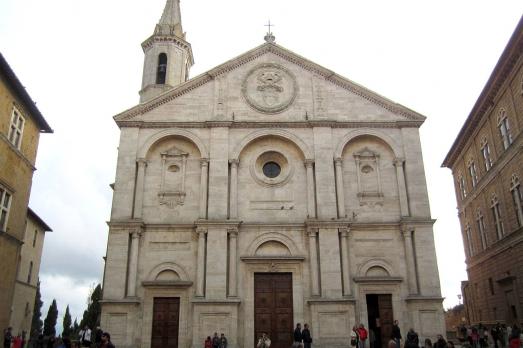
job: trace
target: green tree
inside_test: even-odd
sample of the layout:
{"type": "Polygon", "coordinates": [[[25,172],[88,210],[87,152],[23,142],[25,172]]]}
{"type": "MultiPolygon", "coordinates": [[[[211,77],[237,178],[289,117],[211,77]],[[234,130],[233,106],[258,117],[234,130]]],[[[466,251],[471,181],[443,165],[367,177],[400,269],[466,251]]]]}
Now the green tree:
{"type": "Polygon", "coordinates": [[[72,332],[72,326],[71,328],[72,321],[71,314],[70,316],[69,305],[68,307],[67,305],[66,310],[63,320],[63,326],[62,337],[70,337],[72,332]]]}
{"type": "Polygon", "coordinates": [[[34,339],[34,338],[38,337],[38,335],[42,333],[43,323],[41,319],[41,314],[42,316],[41,310],[43,303],[41,299],[40,285],[40,281],[38,281],[37,286],[37,291],[35,296],[35,300],[32,319],[30,336],[34,339]]]}
{"type": "Polygon", "coordinates": [[[99,326],[100,321],[101,307],[99,302],[102,296],[102,291],[101,284],[98,284],[94,289],[88,299],[88,304],[87,309],[83,312],[83,317],[80,323],[80,328],[84,328],[87,325],[92,329],[99,326]]]}
{"type": "Polygon", "coordinates": [[[72,329],[73,331],[73,335],[76,337],[78,335],[79,331],[80,331],[79,326],[77,319],[78,318],[75,318],[72,329]]]}
{"type": "Polygon", "coordinates": [[[44,336],[48,336],[55,335],[56,333],[56,326],[58,314],[57,304],[55,299],[53,299],[52,303],[49,308],[47,316],[44,321],[44,330],[43,332],[44,336]]]}

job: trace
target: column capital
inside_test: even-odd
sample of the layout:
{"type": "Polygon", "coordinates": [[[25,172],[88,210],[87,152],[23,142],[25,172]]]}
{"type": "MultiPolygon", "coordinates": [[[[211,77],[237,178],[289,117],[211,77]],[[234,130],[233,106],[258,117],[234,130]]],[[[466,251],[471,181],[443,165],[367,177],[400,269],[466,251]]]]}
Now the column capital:
{"type": "Polygon", "coordinates": [[[146,166],[148,162],[146,159],[147,158],[138,158],[136,161],[136,163],[140,166],[146,166]]]}
{"type": "Polygon", "coordinates": [[[314,159],[305,159],[304,162],[305,167],[308,168],[312,168],[312,167],[314,163],[314,159]]]}
{"type": "Polygon", "coordinates": [[[208,158],[202,158],[201,157],[200,162],[201,167],[205,167],[208,166],[209,160],[208,158]]]}
{"type": "Polygon", "coordinates": [[[334,158],[334,162],[336,166],[341,166],[343,163],[343,159],[340,157],[336,157],[338,158],[334,158]]]}
{"type": "Polygon", "coordinates": [[[230,237],[233,238],[237,238],[238,234],[238,229],[236,228],[230,228],[228,229],[227,230],[227,231],[230,237]]]}
{"type": "Polygon", "coordinates": [[[414,228],[412,227],[406,226],[402,226],[401,231],[405,239],[406,238],[412,238],[412,232],[414,232],[414,228]]]}
{"type": "Polygon", "coordinates": [[[239,159],[230,159],[229,162],[231,165],[232,166],[236,166],[236,168],[239,164],[239,159]]]}
{"type": "Polygon", "coordinates": [[[196,228],[196,233],[198,234],[200,238],[205,237],[205,236],[207,233],[207,229],[199,228],[197,230],[196,228]]]}
{"type": "Polygon", "coordinates": [[[399,167],[397,166],[402,166],[404,164],[405,160],[405,158],[401,157],[396,157],[393,161],[394,166],[399,167]]]}
{"type": "Polygon", "coordinates": [[[132,239],[136,239],[140,238],[140,237],[142,234],[143,233],[141,229],[133,229],[129,231],[130,236],[131,234],[132,239]]]}
{"type": "Polygon", "coordinates": [[[340,228],[339,231],[340,233],[342,238],[348,238],[350,237],[350,233],[351,231],[350,227],[346,227],[348,228],[340,228]]]}
{"type": "Polygon", "coordinates": [[[308,236],[311,237],[316,238],[319,231],[319,229],[317,228],[308,228],[307,231],[308,236]]]}

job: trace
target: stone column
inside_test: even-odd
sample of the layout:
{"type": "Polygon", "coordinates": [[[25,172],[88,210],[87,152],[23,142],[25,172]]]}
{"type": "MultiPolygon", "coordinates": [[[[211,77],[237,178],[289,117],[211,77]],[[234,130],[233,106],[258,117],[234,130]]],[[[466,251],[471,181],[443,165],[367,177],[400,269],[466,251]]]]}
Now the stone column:
{"type": "Polygon", "coordinates": [[[412,228],[403,227],[402,231],[404,239],[405,253],[407,270],[408,284],[410,294],[418,294],[418,289],[417,285],[415,264],[413,247],[412,240],[412,233],[414,232],[412,228]]]}
{"type": "Polygon", "coordinates": [[[230,214],[230,219],[237,219],[238,215],[238,168],[239,162],[236,158],[228,162],[231,164],[230,197],[230,204],[229,208],[230,214]]]}
{"type": "Polygon", "coordinates": [[[202,229],[197,229],[198,239],[197,264],[196,292],[196,297],[204,297],[205,295],[204,282],[205,284],[205,247],[206,242],[205,237],[208,230],[202,229]]]}
{"type": "Polygon", "coordinates": [[[351,289],[350,274],[350,261],[349,257],[350,257],[348,250],[348,244],[350,233],[350,228],[340,229],[341,239],[341,250],[342,266],[343,288],[343,296],[350,296],[352,293],[351,289]]]}
{"type": "Polygon", "coordinates": [[[131,238],[129,258],[129,268],[127,290],[127,296],[132,297],[136,296],[136,288],[138,264],[139,240],[141,235],[141,231],[137,229],[130,232],[131,238]]]}
{"type": "Polygon", "coordinates": [[[309,159],[305,161],[306,172],[307,182],[307,208],[309,218],[315,218],[316,216],[315,198],[314,187],[314,178],[313,167],[314,161],[309,159]]]}
{"type": "Polygon", "coordinates": [[[201,170],[200,195],[200,199],[199,214],[200,219],[207,219],[207,212],[208,190],[208,165],[209,161],[207,158],[203,158],[200,160],[201,170]]]}
{"type": "Polygon", "coordinates": [[[229,236],[229,284],[228,295],[231,297],[237,297],[237,243],[238,231],[239,230],[235,229],[228,230],[229,236]]]}
{"type": "Polygon", "coordinates": [[[405,178],[403,165],[405,161],[403,158],[396,158],[394,161],[394,165],[396,168],[397,179],[399,198],[400,202],[401,216],[409,216],[409,204],[407,196],[407,192],[405,178]]]}
{"type": "Polygon", "coordinates": [[[346,216],[345,207],[344,196],[343,173],[343,169],[342,165],[343,163],[341,158],[336,158],[335,161],[336,188],[337,200],[338,218],[343,218],[346,216]]]}
{"type": "Polygon", "coordinates": [[[135,191],[135,195],[134,212],[133,217],[136,219],[141,219],[142,217],[143,203],[144,187],[145,173],[147,162],[145,158],[141,158],[137,160],[137,166],[138,166],[136,182],[135,191]]]}
{"type": "Polygon", "coordinates": [[[311,285],[311,292],[312,296],[319,296],[320,294],[318,272],[318,265],[317,242],[317,237],[318,229],[309,229],[308,233],[309,239],[309,249],[310,263],[311,285]]]}

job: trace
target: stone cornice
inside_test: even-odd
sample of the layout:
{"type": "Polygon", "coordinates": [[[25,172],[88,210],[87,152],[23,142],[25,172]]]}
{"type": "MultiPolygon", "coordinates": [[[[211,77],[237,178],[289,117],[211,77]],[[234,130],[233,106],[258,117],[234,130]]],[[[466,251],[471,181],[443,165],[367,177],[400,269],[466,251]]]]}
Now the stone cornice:
{"type": "Polygon", "coordinates": [[[136,106],[113,117],[117,121],[128,120],[138,115],[143,114],[184,94],[214,79],[218,76],[235,69],[269,52],[301,67],[306,70],[318,75],[322,77],[326,80],[383,108],[395,114],[400,115],[409,120],[424,121],[425,117],[418,113],[379,95],[319,65],[300,56],[293,52],[273,43],[266,43],[216,67],[170,90],[147,102],[136,106]]]}
{"type": "Polygon", "coordinates": [[[467,270],[469,270],[485,262],[492,262],[493,258],[499,254],[504,252],[514,247],[523,242],[523,227],[521,227],[507,235],[503,238],[488,246],[486,250],[484,250],[470,258],[466,258],[467,270]]]}
{"type": "Polygon", "coordinates": [[[342,128],[394,128],[398,129],[405,128],[418,128],[422,125],[423,121],[378,121],[370,122],[348,121],[322,120],[275,122],[241,121],[216,121],[194,122],[152,121],[117,120],[116,123],[121,128],[161,129],[166,128],[214,128],[218,127],[239,128],[310,128],[319,127],[342,128]]]}
{"type": "Polygon", "coordinates": [[[522,17],[504,50],[498,62],[484,88],[471,111],[457,137],[442,164],[442,167],[452,168],[465,147],[473,137],[472,135],[483,118],[490,110],[494,105],[502,89],[506,86],[509,76],[516,73],[514,68],[518,62],[522,60],[523,44],[523,17],[522,17]]]}

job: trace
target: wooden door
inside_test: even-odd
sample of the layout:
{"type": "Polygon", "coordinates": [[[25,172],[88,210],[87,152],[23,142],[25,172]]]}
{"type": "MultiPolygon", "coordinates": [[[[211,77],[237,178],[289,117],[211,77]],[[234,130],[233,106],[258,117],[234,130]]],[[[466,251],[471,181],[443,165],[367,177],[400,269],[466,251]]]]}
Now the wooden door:
{"type": "Polygon", "coordinates": [[[178,348],[179,315],[180,307],[180,299],[175,297],[173,298],[154,298],[153,311],[153,322],[152,329],[151,348],[178,348]]]}
{"type": "Polygon", "coordinates": [[[393,316],[392,297],[389,293],[384,295],[378,295],[378,303],[380,323],[381,339],[381,345],[385,348],[392,336],[393,316]]]}
{"type": "Polygon", "coordinates": [[[255,299],[254,303],[255,323],[255,346],[263,331],[267,333],[271,340],[271,348],[287,348],[292,347],[293,319],[292,280],[292,273],[255,273],[254,278],[254,289],[255,299]]]}

